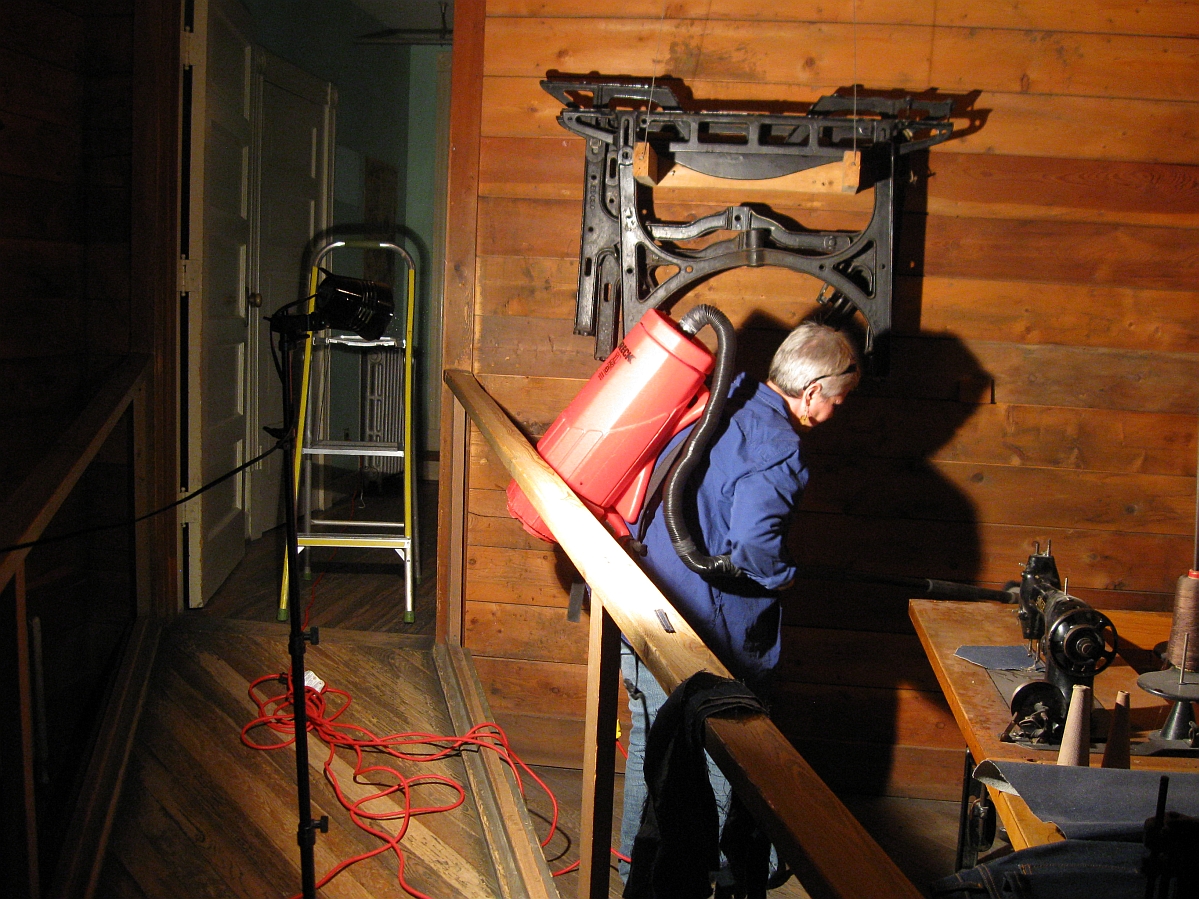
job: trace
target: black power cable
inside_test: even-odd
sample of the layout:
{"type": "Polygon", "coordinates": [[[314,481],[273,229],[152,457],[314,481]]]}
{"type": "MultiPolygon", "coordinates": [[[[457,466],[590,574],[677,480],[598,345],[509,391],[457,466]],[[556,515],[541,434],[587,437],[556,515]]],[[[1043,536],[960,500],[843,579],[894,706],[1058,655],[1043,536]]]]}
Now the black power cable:
{"type": "Polygon", "coordinates": [[[184,504],[247,469],[283,447],[283,440],[278,440],[272,447],[232,470],[224,474],[187,495],[165,506],[132,519],[110,524],[93,526],[50,537],[45,537],[32,541],[0,547],[0,554],[32,548],[38,546],[64,541],[99,532],[130,527],[184,504]]]}

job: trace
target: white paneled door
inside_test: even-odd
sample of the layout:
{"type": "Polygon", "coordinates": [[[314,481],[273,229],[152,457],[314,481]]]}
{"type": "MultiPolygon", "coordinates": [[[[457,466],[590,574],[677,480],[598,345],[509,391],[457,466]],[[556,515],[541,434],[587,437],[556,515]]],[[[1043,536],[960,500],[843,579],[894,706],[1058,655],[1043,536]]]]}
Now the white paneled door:
{"type": "MultiPolygon", "coordinates": [[[[270,358],[265,314],[297,297],[300,257],[313,229],[326,227],[329,147],[332,135],[332,88],[255,48],[250,16],[237,0],[196,0],[193,32],[184,35],[185,90],[190,88],[185,209],[180,295],[183,354],[181,394],[181,491],[190,492],[228,472],[272,444],[260,429],[281,421],[280,391],[270,358]],[[282,283],[285,256],[291,280],[282,283]]],[[[224,581],[244,554],[247,536],[256,536],[279,522],[281,459],[278,454],[181,507],[181,587],[188,607],[202,606],[224,581]]]]}

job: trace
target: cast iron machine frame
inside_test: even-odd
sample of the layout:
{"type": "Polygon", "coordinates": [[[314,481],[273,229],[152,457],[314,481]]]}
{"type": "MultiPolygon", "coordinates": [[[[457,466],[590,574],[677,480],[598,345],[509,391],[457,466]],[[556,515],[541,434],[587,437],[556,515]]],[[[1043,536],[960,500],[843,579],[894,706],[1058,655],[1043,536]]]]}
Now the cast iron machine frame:
{"type": "Polygon", "coordinates": [[[818,300],[846,316],[860,310],[867,324],[866,351],[875,374],[887,373],[887,338],[891,329],[894,261],[904,176],[903,156],[947,140],[952,132],[952,100],[834,96],[821,97],[805,115],[685,111],[671,85],[649,80],[612,81],[595,76],[580,78],[559,77],[542,81],[542,87],[565,105],[557,119],[565,129],[586,139],[582,236],[574,333],[595,337],[595,358],[604,360],[645,311],[673,300],[699,281],[736,267],[773,265],[810,275],[825,283],[818,300]],[[717,178],[751,180],[775,178],[842,160],[848,150],[860,151],[865,181],[874,185],[874,204],[870,224],[858,232],[793,229],[748,205],[737,205],[682,225],[651,220],[648,191],[634,176],[634,155],[639,143],[647,143],[658,157],[717,178]],[[732,236],[692,250],[681,243],[728,231],[732,236]]]}

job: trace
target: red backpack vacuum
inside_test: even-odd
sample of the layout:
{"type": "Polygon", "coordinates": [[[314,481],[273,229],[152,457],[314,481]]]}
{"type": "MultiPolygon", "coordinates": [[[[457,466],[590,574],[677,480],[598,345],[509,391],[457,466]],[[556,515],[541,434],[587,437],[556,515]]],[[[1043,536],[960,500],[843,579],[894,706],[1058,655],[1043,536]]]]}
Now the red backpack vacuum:
{"type": "MultiPolygon", "coordinates": [[[[735,352],[735,334],[727,318],[713,306],[695,306],[677,325],[659,311],[649,309],[537,443],[537,451],[618,539],[630,536],[627,523],[638,520],[657,458],[670,439],[699,419],[674,465],[663,492],[668,514],[677,503],[671,501],[672,485],[680,492],[716,428],[728,392],[735,352]],[[716,330],[718,347],[715,357],[693,336],[707,324],[716,330]],[[708,375],[714,372],[711,391],[704,386],[708,375]]],[[[508,511],[529,533],[551,543],[556,540],[515,481],[507,486],[508,511]]],[[[688,550],[701,565],[711,565],[709,557],[697,555],[678,514],[683,544],[680,555],[688,550]]]]}

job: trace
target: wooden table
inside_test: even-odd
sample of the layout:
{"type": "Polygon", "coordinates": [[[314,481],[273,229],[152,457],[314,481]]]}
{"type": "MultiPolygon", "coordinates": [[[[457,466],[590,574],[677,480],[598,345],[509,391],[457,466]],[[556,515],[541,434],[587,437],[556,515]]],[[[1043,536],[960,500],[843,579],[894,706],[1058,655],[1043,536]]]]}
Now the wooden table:
{"type": "MultiPolygon", "coordinates": [[[[974,760],[1018,761],[1056,764],[1056,752],[1038,750],[999,740],[1011,719],[1010,710],[985,669],[955,656],[956,649],[964,645],[1018,645],[1023,642],[1015,605],[986,602],[954,602],[912,599],[909,603],[910,617],[974,760]]],[[[1095,678],[1093,695],[1105,708],[1112,709],[1117,691],[1129,692],[1131,742],[1140,742],[1163,725],[1170,705],[1136,686],[1138,671],[1128,664],[1127,657],[1141,665],[1155,644],[1168,638],[1172,616],[1168,613],[1103,610],[1115,626],[1122,646],[1120,654],[1110,667],[1095,678]]],[[[1009,841],[1016,850],[1065,838],[1054,824],[1038,820],[1019,796],[989,788],[992,800],[1007,829],[1009,841]]],[[[1132,768],[1168,771],[1199,771],[1199,759],[1133,756],[1132,768]]],[[[1092,765],[1099,765],[1099,756],[1092,755],[1092,765]]]]}

